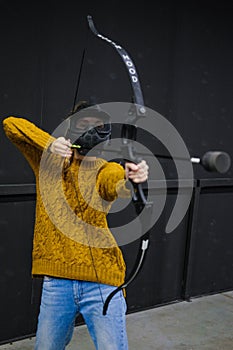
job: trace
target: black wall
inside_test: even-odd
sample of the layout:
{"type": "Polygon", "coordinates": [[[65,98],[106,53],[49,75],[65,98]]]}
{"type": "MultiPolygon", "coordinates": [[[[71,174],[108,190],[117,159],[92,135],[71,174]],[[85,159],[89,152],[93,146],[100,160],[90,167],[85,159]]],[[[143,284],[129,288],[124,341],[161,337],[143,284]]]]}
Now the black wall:
{"type": "MultiPolygon", "coordinates": [[[[86,16],[91,13],[99,31],[123,46],[133,58],[140,76],[146,105],[163,115],[176,127],[186,144],[191,156],[201,156],[208,150],[224,150],[233,157],[232,121],[233,109],[232,98],[233,78],[233,26],[232,22],[233,6],[227,1],[217,4],[209,4],[182,6],[173,1],[156,1],[154,10],[145,2],[139,5],[122,1],[81,3],[76,1],[54,1],[38,2],[1,0],[0,5],[1,54],[0,63],[0,121],[9,115],[23,116],[49,132],[53,131],[71,109],[84,47],[86,51],[77,99],[90,99],[94,103],[119,101],[131,102],[131,90],[127,75],[120,58],[112,48],[92,35],[87,36],[86,16]]],[[[198,165],[194,165],[195,183],[193,199],[187,214],[182,222],[172,234],[166,235],[164,231],[170,211],[174,204],[177,190],[176,173],[173,164],[163,163],[168,183],[168,197],[162,214],[152,231],[150,246],[143,269],[136,280],[129,287],[127,292],[128,310],[131,312],[201,295],[233,289],[232,195],[233,187],[232,168],[225,174],[207,172],[198,165]]],[[[7,139],[0,126],[0,298],[1,302],[0,333],[0,343],[34,334],[39,303],[40,289],[39,280],[33,287],[30,274],[35,202],[34,176],[23,157],[7,139]]],[[[124,253],[129,272],[133,265],[139,242],[135,242],[122,248],[124,253]]],[[[157,194],[154,189],[155,203],[157,194]]]]}

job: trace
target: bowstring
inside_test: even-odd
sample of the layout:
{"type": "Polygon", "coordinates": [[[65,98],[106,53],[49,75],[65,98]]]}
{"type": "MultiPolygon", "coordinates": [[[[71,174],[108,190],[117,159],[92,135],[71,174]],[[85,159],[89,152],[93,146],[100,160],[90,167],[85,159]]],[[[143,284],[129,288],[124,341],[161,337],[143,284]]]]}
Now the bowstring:
{"type": "MultiPolygon", "coordinates": [[[[89,237],[89,234],[85,231],[86,232],[86,236],[89,250],[93,267],[95,275],[97,282],[100,295],[101,299],[101,300],[104,306],[104,304],[103,295],[101,289],[99,281],[99,279],[95,264],[95,260],[93,254],[91,244],[89,237]]],[[[70,170],[71,175],[72,185],[75,190],[76,197],[80,211],[82,221],[85,222],[84,217],[84,212],[83,212],[79,198],[79,196],[76,188],[75,181],[72,171],[70,170]]]]}
{"type": "MultiPolygon", "coordinates": [[[[84,48],[82,54],[81,62],[80,67],[77,78],[77,82],[76,84],[74,97],[72,107],[71,115],[75,112],[75,108],[79,90],[80,86],[82,72],[88,44],[89,38],[90,28],[88,25],[88,29],[86,33],[86,39],[84,48]]],[[[95,260],[93,254],[91,244],[88,233],[86,232],[87,241],[91,258],[92,264],[97,282],[100,295],[102,303],[104,304],[103,294],[102,293],[99,281],[99,279],[95,264],[95,260]]],[[[80,210],[81,216],[82,221],[84,222],[84,217],[79,198],[75,184],[75,180],[71,170],[70,171],[71,173],[72,185],[75,191],[76,196],[80,210]]]]}
{"type": "Polygon", "coordinates": [[[88,25],[88,31],[87,29],[86,36],[85,45],[83,49],[82,55],[81,62],[79,70],[77,77],[77,81],[75,89],[74,97],[72,105],[71,115],[75,112],[75,108],[77,99],[80,86],[81,78],[83,67],[84,61],[86,54],[89,38],[90,29],[88,25]]]}

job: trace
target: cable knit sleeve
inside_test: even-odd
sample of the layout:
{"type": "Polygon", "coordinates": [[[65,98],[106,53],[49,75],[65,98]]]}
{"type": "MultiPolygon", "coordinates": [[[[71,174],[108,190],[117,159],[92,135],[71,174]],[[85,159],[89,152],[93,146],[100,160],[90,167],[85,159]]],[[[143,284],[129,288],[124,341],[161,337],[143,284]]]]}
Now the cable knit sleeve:
{"type": "Polygon", "coordinates": [[[116,163],[112,162],[108,163],[106,163],[100,170],[97,177],[97,182],[96,184],[101,197],[105,200],[110,201],[114,201],[118,196],[121,197],[129,197],[130,195],[130,191],[126,186],[127,182],[124,177],[125,173],[124,168],[120,165],[116,163]]]}
{"type": "Polygon", "coordinates": [[[7,137],[11,140],[24,155],[34,170],[35,165],[40,161],[40,157],[43,151],[54,139],[46,132],[42,130],[27,120],[23,118],[16,117],[10,116],[3,120],[3,127],[7,137]]]}

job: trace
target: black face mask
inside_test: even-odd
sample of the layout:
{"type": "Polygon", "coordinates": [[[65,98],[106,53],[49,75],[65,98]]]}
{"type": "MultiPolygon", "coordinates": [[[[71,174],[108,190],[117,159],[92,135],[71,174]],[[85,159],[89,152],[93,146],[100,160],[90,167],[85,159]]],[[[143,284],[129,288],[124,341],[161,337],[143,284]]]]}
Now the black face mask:
{"type": "Polygon", "coordinates": [[[100,144],[104,143],[105,144],[109,139],[110,141],[111,133],[111,124],[102,124],[104,125],[94,127],[89,129],[80,135],[73,143],[73,145],[78,147],[76,147],[80,155],[85,155],[92,149],[99,144],[100,146],[99,148],[93,151],[93,155],[97,155],[100,154],[101,150],[101,145],[100,144]]]}
{"type": "Polygon", "coordinates": [[[68,130],[66,137],[70,139],[73,146],[77,150],[80,155],[85,155],[96,146],[100,145],[99,146],[97,151],[97,149],[92,152],[93,156],[100,154],[102,146],[111,138],[111,125],[109,122],[110,118],[105,112],[97,110],[94,108],[88,108],[87,110],[83,110],[79,112],[77,116],[72,116],[70,120],[70,126],[68,130]],[[102,123],[98,123],[94,125],[89,124],[81,128],[76,127],[77,121],[79,122],[86,117],[94,117],[104,121],[102,123]]]}

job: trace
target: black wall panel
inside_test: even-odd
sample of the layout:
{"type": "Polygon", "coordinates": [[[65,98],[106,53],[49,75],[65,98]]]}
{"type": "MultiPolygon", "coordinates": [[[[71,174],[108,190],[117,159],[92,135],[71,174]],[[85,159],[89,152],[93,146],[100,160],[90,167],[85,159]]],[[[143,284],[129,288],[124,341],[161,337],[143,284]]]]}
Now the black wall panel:
{"type": "Polygon", "coordinates": [[[35,307],[32,303],[31,261],[32,238],[33,234],[35,196],[31,195],[27,196],[5,196],[0,198],[0,210],[1,214],[0,223],[0,259],[1,263],[0,284],[0,307],[1,311],[0,326],[0,341],[7,339],[17,338],[35,331],[36,318],[35,307]]]}
{"type": "Polygon", "coordinates": [[[233,240],[232,236],[233,224],[233,219],[231,210],[233,201],[233,184],[232,180],[217,180],[212,179],[200,181],[200,186],[195,190],[197,191],[195,212],[193,216],[189,256],[189,262],[187,265],[187,282],[185,290],[185,297],[188,298],[214,293],[221,291],[232,290],[233,272],[233,240]]]}
{"type": "MultiPolygon", "coordinates": [[[[232,102],[233,78],[232,62],[233,58],[233,51],[231,45],[233,34],[232,16],[233,11],[231,6],[227,7],[223,2],[221,6],[214,5],[208,6],[195,7],[183,7],[178,9],[177,14],[177,25],[176,46],[174,58],[174,84],[172,110],[170,114],[170,118],[181,134],[189,150],[191,156],[202,156],[206,151],[215,149],[224,150],[232,156],[232,143],[231,139],[232,129],[232,120],[233,106],[232,102]]],[[[195,167],[195,174],[197,178],[205,178],[216,177],[216,173],[207,173],[200,167],[195,167]]],[[[228,174],[232,177],[232,168],[228,174]]]]}

